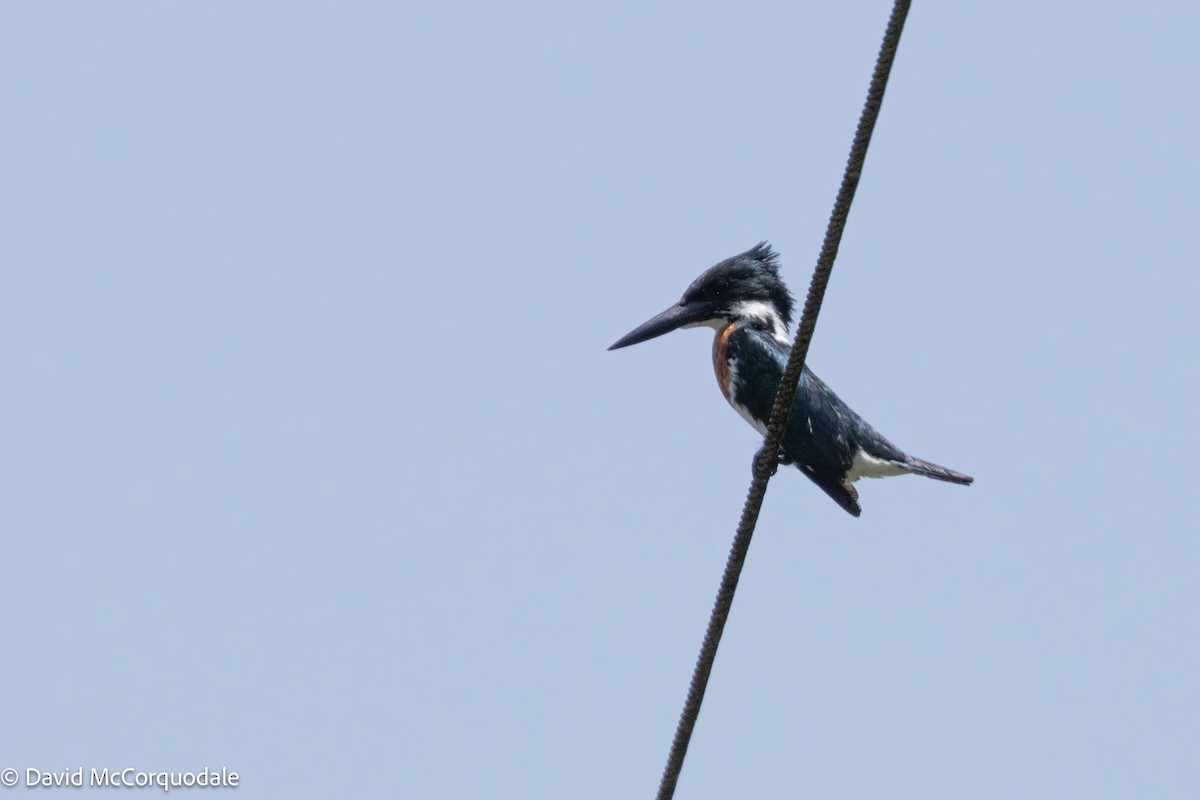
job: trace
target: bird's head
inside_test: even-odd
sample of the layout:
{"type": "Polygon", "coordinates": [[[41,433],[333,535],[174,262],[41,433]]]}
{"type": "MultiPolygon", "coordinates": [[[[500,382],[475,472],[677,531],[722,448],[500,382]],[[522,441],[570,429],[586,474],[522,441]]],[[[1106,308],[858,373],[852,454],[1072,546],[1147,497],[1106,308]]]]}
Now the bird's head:
{"type": "Polygon", "coordinates": [[[703,273],[690,285],[679,302],[636,328],[612,345],[609,350],[618,349],[660,336],[678,328],[705,326],[719,329],[730,323],[760,327],[785,343],[793,309],[792,297],[779,275],[778,256],[768,244],[763,242],[743,253],[720,262],[703,273]]]}

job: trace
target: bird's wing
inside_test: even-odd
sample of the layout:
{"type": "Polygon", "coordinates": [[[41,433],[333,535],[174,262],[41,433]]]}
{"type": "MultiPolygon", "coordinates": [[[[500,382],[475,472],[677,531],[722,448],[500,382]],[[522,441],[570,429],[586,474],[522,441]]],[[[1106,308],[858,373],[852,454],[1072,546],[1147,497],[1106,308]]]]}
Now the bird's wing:
{"type": "MultiPolygon", "coordinates": [[[[814,469],[836,471],[840,477],[850,467],[853,456],[852,444],[848,438],[847,414],[853,414],[827,386],[806,367],[802,372],[783,444],[784,453],[809,473],[814,469]]],[[[730,348],[738,363],[737,394],[745,403],[752,414],[760,419],[768,419],[791,348],[762,331],[744,328],[730,339],[730,348]]]]}
{"type": "MultiPolygon", "coordinates": [[[[860,516],[857,491],[845,477],[852,463],[854,443],[849,440],[845,414],[854,414],[806,367],[801,376],[782,446],[783,453],[795,466],[850,514],[860,516]]],[[[743,329],[734,334],[729,341],[730,353],[737,362],[736,396],[756,419],[768,420],[790,351],[789,347],[763,331],[743,329]]]]}

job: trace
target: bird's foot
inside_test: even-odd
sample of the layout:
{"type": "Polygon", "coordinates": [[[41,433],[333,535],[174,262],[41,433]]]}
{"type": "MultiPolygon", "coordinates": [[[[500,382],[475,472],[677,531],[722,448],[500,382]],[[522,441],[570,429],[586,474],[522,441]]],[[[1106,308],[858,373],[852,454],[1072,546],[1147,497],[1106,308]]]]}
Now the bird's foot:
{"type": "Polygon", "coordinates": [[[787,466],[794,464],[793,460],[783,452],[779,452],[774,462],[764,463],[767,462],[765,449],[759,449],[752,463],[752,475],[758,475],[760,469],[765,469],[770,476],[774,476],[777,472],[780,465],[787,466]]]}

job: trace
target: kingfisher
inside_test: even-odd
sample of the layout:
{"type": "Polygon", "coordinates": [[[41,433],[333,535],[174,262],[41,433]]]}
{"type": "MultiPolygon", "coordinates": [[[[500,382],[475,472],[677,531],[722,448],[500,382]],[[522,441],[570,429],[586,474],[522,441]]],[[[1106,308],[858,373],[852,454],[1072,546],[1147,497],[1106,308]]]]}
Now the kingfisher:
{"type": "MultiPolygon", "coordinates": [[[[756,430],[765,437],[772,407],[791,348],[788,329],[792,319],[794,301],[779,273],[778,254],[764,241],[744,253],[724,260],[702,273],[687,289],[679,302],[631,331],[608,348],[613,350],[650,340],[679,328],[709,327],[715,330],[712,357],[718,384],[726,400],[756,430]]],[[[795,466],[852,516],[862,514],[854,482],[861,478],[916,474],[956,484],[970,485],[973,477],[905,454],[866,422],[805,366],[802,372],[781,447],[780,464],[795,466]]]]}

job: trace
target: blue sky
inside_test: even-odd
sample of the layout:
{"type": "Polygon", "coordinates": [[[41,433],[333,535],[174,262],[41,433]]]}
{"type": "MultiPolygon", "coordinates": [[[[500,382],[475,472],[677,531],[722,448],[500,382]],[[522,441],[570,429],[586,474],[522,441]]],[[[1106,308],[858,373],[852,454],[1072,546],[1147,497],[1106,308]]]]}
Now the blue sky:
{"type": "MultiPolygon", "coordinates": [[[[429,3],[20,3],[0,11],[0,83],[4,100],[0,320],[5,417],[0,458],[5,699],[0,768],[237,769],[243,797],[635,797],[655,791],[748,482],[757,436],[725,406],[711,374],[708,332],[686,331],[612,354],[608,344],[675,300],[700,270],[765,238],[778,248],[792,289],[802,295],[817,253],[890,4],[433,4],[429,3]]],[[[1195,531],[1198,133],[1192,3],[915,4],[808,363],[896,445],[977,477],[971,489],[908,478],[860,484],[864,516],[853,520],[793,470],[773,479],[677,797],[1194,798],[1200,790],[1200,548],[1195,531]]]]}

